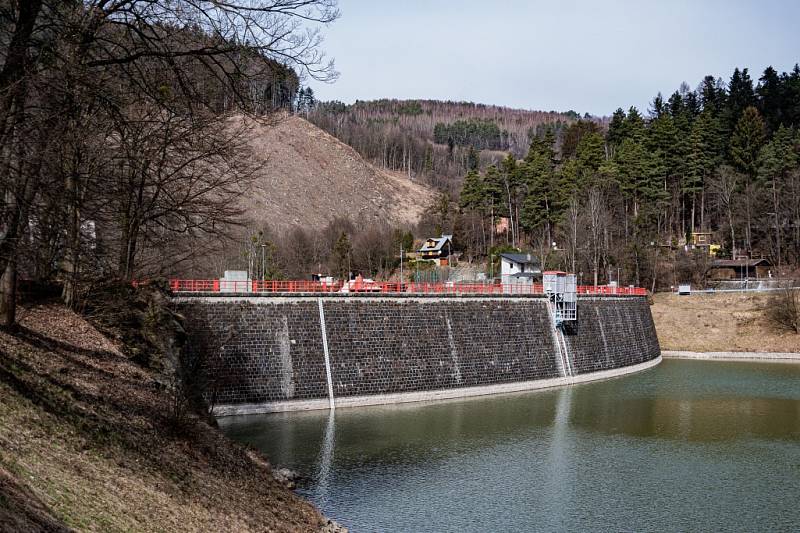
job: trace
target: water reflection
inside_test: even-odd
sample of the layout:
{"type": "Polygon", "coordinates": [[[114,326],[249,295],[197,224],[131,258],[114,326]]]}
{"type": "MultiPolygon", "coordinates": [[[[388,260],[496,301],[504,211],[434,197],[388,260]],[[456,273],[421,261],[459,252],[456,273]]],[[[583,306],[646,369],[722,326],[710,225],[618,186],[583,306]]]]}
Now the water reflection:
{"type": "Polygon", "coordinates": [[[560,389],[557,393],[557,405],[552,427],[548,458],[545,463],[544,476],[545,487],[543,493],[545,497],[541,505],[548,510],[549,514],[556,523],[562,522],[568,510],[564,503],[572,500],[572,488],[575,482],[572,466],[570,460],[571,452],[570,448],[569,427],[571,416],[571,407],[574,388],[560,389]]]}
{"type": "Polygon", "coordinates": [[[322,412],[227,418],[219,422],[228,435],[264,450],[274,464],[289,466],[312,477],[300,492],[355,531],[507,531],[610,529],[648,530],[799,529],[800,511],[795,503],[800,496],[800,365],[781,365],[684,361],[667,361],[655,369],[629,377],[556,390],[428,404],[411,404],[322,412]]]}
{"type": "Polygon", "coordinates": [[[575,388],[576,406],[572,413],[571,424],[580,429],[611,434],[619,433],[639,437],[654,437],[684,441],[721,441],[739,438],[763,438],[800,439],[800,372],[798,365],[697,362],[678,362],[668,361],[655,373],[629,378],[631,383],[606,382],[575,388]],[[688,365],[695,375],[684,375],[688,365]]]}

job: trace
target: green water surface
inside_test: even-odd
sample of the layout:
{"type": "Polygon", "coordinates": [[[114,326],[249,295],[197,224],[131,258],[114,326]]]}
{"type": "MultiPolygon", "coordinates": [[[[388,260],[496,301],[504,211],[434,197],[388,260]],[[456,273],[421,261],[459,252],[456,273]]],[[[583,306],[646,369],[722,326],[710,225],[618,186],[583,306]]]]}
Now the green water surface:
{"type": "Polygon", "coordinates": [[[427,404],[422,403],[315,412],[220,418],[222,429],[231,437],[261,449],[274,464],[295,469],[309,477],[297,491],[315,503],[325,514],[355,531],[462,532],[509,531],[800,531],[800,364],[665,361],[656,368],[627,377],[561,389],[427,404]]]}

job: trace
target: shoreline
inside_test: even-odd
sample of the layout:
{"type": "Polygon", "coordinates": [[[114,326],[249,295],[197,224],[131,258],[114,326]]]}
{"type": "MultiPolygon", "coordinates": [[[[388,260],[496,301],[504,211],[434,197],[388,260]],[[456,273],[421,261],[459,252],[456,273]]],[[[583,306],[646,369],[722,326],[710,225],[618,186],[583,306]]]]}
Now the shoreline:
{"type": "Polygon", "coordinates": [[[679,350],[662,350],[661,354],[664,359],[689,359],[698,360],[752,362],[794,363],[800,363],[800,353],[792,352],[738,352],[734,351],[712,352],[698,352],[679,350]]]}

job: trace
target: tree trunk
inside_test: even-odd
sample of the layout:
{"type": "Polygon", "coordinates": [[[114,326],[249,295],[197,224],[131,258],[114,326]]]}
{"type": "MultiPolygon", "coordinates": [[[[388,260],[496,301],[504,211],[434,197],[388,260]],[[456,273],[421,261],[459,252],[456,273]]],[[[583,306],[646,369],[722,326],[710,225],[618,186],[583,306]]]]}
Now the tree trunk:
{"type": "Polygon", "coordinates": [[[486,241],[485,218],[485,213],[481,212],[480,216],[481,228],[482,247],[485,253],[489,253],[486,249],[486,241]]]}
{"type": "Polygon", "coordinates": [[[505,184],[506,184],[508,203],[508,212],[510,220],[509,219],[510,224],[509,224],[511,236],[511,245],[515,247],[514,230],[514,214],[512,206],[510,187],[507,179],[505,184]]]}
{"type": "Polygon", "coordinates": [[[494,245],[494,237],[496,228],[495,221],[493,205],[492,201],[491,208],[491,217],[490,240],[490,250],[493,249],[494,245]]]}
{"type": "Polygon", "coordinates": [[[0,71],[0,110],[0,125],[4,134],[7,126],[7,119],[15,101],[24,100],[26,89],[26,84],[21,82],[28,70],[29,56],[29,50],[36,20],[42,7],[42,0],[27,0],[19,3],[19,13],[15,25],[14,34],[6,50],[6,55],[3,67],[0,71]]]}
{"type": "Polygon", "coordinates": [[[81,244],[80,239],[80,212],[79,201],[80,195],[78,190],[79,186],[79,178],[75,173],[71,173],[66,179],[66,194],[69,202],[68,211],[68,228],[67,247],[63,264],[64,272],[64,282],[62,292],[62,298],[66,307],[74,309],[78,302],[78,285],[80,253],[81,244]]]}
{"type": "Polygon", "coordinates": [[[13,258],[7,262],[4,273],[0,279],[0,323],[4,328],[13,329],[16,323],[16,294],[17,280],[16,259],[13,258]]]}
{"type": "Polygon", "coordinates": [[[125,233],[120,251],[120,256],[118,268],[118,272],[121,278],[125,280],[130,280],[133,274],[138,235],[138,228],[127,227],[125,233]]]}
{"type": "Polygon", "coordinates": [[[658,254],[658,248],[656,247],[654,252],[653,263],[653,271],[651,289],[651,293],[655,293],[656,284],[657,276],[658,254]]]}
{"type": "Polygon", "coordinates": [[[773,196],[773,205],[775,220],[775,233],[777,253],[777,267],[781,267],[782,258],[781,257],[781,235],[779,221],[779,203],[776,180],[773,178],[772,182],[773,196]]]}
{"type": "Polygon", "coordinates": [[[705,231],[706,226],[705,223],[705,188],[704,185],[701,191],[700,212],[700,227],[701,231],[705,231]]]}
{"type": "MultiPolygon", "coordinates": [[[[680,194],[681,199],[680,200],[680,214],[681,234],[683,239],[687,238],[686,237],[686,233],[685,210],[685,194],[680,194]]],[[[688,242],[685,243],[688,244],[688,242]]]]}
{"type": "Polygon", "coordinates": [[[732,210],[729,204],[727,207],[727,212],[730,229],[731,239],[731,259],[736,259],[736,249],[734,227],[733,223],[732,210]]]}
{"type": "Polygon", "coordinates": [[[752,190],[749,183],[745,187],[745,214],[746,218],[745,237],[745,245],[748,256],[752,256],[752,223],[751,225],[752,217],[752,190]]]}

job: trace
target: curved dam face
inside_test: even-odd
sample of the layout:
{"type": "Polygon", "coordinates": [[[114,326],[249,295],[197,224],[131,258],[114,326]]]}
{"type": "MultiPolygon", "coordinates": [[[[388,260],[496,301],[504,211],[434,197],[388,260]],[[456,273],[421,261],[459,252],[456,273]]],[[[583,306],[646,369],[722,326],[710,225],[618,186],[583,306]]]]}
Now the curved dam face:
{"type": "Polygon", "coordinates": [[[660,351],[650,310],[645,297],[581,297],[578,301],[578,320],[555,327],[547,298],[490,296],[464,297],[294,296],[289,297],[192,296],[173,299],[178,311],[184,315],[188,335],[187,354],[202,363],[206,393],[219,415],[310,409],[441,399],[542,388],[610,377],[648,368],[660,362],[660,351]]]}

